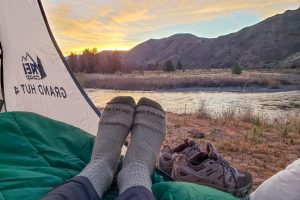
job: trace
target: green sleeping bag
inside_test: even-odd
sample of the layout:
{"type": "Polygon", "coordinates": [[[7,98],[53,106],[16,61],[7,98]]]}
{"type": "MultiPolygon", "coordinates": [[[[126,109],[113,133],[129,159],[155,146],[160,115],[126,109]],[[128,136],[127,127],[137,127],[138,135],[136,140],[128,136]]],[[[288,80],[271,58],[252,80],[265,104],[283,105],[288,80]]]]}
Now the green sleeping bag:
{"type": "MultiPolygon", "coordinates": [[[[36,114],[25,112],[9,112],[0,114],[0,200],[36,200],[40,198],[54,187],[60,184],[78,174],[85,166],[89,162],[95,137],[79,129],[64,123],[46,118],[36,114]]],[[[183,200],[187,199],[204,200],[215,200],[219,199],[226,200],[237,199],[226,193],[207,187],[189,183],[177,182],[165,182],[163,178],[154,172],[152,190],[157,199],[162,200],[183,200]]],[[[109,191],[105,195],[102,199],[114,199],[118,193],[116,184],[113,184],[109,191]]]]}

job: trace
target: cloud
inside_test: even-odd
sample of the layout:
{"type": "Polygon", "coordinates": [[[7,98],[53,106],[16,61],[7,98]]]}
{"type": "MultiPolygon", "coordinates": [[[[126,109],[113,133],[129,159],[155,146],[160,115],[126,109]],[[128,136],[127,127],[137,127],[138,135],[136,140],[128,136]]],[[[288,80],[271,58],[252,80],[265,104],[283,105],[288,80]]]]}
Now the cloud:
{"type": "Polygon", "coordinates": [[[64,53],[67,54],[71,51],[80,51],[84,48],[98,47],[100,49],[128,49],[143,41],[133,39],[132,35],[154,32],[160,29],[178,25],[198,23],[225,17],[234,12],[240,11],[251,12],[258,16],[261,20],[265,18],[284,11],[289,8],[295,8],[299,7],[299,0],[278,0],[274,1],[254,0],[242,0],[238,1],[234,0],[146,0],[87,0],[83,1],[79,0],[43,0],[45,10],[56,38],[62,48],[64,53]]]}

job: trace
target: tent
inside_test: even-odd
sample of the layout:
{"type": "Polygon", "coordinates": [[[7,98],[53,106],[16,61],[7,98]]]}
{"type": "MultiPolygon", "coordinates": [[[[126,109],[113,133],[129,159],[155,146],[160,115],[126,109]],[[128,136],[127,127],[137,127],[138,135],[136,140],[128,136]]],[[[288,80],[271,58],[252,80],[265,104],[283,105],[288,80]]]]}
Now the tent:
{"type": "Polygon", "coordinates": [[[29,111],[70,124],[96,136],[100,113],[81,87],[72,73],[53,36],[40,0],[33,0],[11,1],[1,0],[0,5],[0,37],[1,59],[1,82],[1,94],[0,99],[5,100],[1,111],[29,111]]]}

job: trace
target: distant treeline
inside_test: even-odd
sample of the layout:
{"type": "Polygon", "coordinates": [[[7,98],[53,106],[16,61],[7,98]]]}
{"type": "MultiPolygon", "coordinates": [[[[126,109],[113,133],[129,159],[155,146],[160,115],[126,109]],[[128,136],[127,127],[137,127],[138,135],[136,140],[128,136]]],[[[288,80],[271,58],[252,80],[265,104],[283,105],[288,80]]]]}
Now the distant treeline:
{"type": "Polygon", "coordinates": [[[85,73],[114,73],[119,71],[124,72],[129,71],[122,67],[121,56],[121,52],[119,51],[113,51],[109,52],[107,56],[101,58],[97,49],[98,48],[94,48],[92,49],[85,49],[81,55],[77,55],[76,53],[71,52],[69,56],[67,58],[68,63],[74,73],[82,72],[85,73]]]}
{"type": "MultiPolygon", "coordinates": [[[[99,73],[103,74],[110,73],[110,74],[118,72],[129,73],[133,70],[143,70],[150,71],[161,70],[167,72],[172,72],[178,70],[183,70],[188,69],[179,61],[175,64],[170,60],[161,63],[157,63],[154,65],[148,64],[147,67],[136,69],[133,67],[129,67],[122,64],[122,52],[117,50],[113,51],[108,51],[99,53],[96,47],[92,49],[85,49],[82,54],[78,55],[75,53],[71,52],[67,59],[69,65],[74,73],[99,73]]],[[[235,64],[232,69],[232,73],[239,75],[242,73],[242,67],[237,64],[235,64]]]]}
{"type": "MultiPolygon", "coordinates": [[[[78,55],[75,53],[71,52],[67,59],[69,65],[74,73],[103,73],[101,74],[109,73],[113,73],[120,72],[129,73],[133,70],[137,70],[133,67],[129,67],[122,64],[122,60],[121,55],[123,52],[115,50],[116,51],[111,51],[103,52],[99,53],[97,48],[89,49],[88,48],[83,51],[83,53],[78,55]]],[[[150,71],[157,70],[162,70],[168,72],[179,70],[183,70],[185,69],[179,60],[175,65],[170,59],[166,61],[161,63],[157,63],[154,65],[149,64],[149,65],[143,68],[138,70],[144,70],[150,71]]]]}

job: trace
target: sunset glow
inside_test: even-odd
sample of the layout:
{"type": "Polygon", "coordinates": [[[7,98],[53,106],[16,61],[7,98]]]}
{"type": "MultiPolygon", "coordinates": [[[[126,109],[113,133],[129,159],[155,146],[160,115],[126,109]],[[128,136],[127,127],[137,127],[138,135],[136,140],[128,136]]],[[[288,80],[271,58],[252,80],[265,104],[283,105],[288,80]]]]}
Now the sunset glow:
{"type": "Polygon", "coordinates": [[[242,1],[226,0],[153,0],[149,1],[143,0],[88,0],[84,1],[78,0],[43,0],[44,7],[53,32],[58,43],[64,54],[67,55],[71,52],[75,52],[80,53],[83,49],[96,47],[98,51],[105,50],[127,50],[142,42],[151,38],[163,38],[178,33],[191,33],[201,37],[215,37],[237,31],[242,28],[257,23],[262,20],[273,15],[281,13],[288,9],[295,9],[299,7],[299,0],[278,0],[274,1],[254,0],[242,1]]]}

